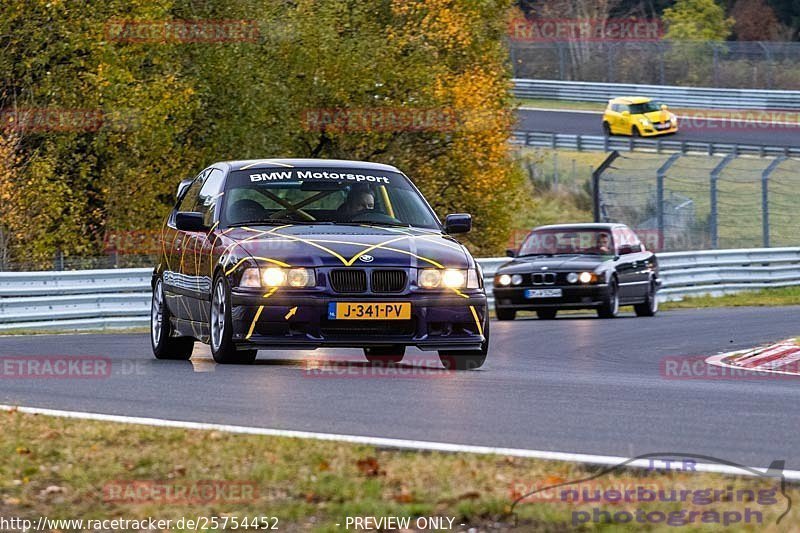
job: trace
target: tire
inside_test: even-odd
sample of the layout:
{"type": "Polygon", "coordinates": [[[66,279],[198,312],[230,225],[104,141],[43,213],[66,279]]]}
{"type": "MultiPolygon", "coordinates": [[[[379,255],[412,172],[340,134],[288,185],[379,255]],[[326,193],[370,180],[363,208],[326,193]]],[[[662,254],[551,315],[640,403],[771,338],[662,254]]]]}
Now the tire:
{"type": "Polygon", "coordinates": [[[250,364],[256,359],[257,350],[237,350],[232,338],[232,323],[229,287],[225,276],[217,276],[213,284],[209,327],[211,351],[215,362],[222,364],[250,364]]]}
{"type": "Polygon", "coordinates": [[[516,316],[516,310],[512,309],[507,309],[499,308],[495,305],[495,312],[497,319],[501,321],[514,320],[516,316]]]}
{"type": "Polygon", "coordinates": [[[651,317],[657,315],[658,309],[657,290],[653,281],[651,281],[647,296],[645,301],[639,304],[635,304],[634,307],[635,312],[638,317],[651,317]]]}
{"type": "Polygon", "coordinates": [[[612,136],[613,134],[611,131],[610,124],[607,122],[603,122],[602,126],[604,135],[608,137],[612,136]]]}
{"type": "Polygon", "coordinates": [[[619,311],[619,297],[618,284],[617,279],[613,277],[609,285],[609,294],[601,306],[597,309],[597,313],[600,318],[617,318],[619,311]]]}
{"type": "Polygon", "coordinates": [[[170,314],[164,296],[162,281],[160,277],[155,285],[151,302],[151,318],[150,331],[151,345],[155,359],[168,360],[189,360],[192,354],[195,339],[190,337],[172,337],[173,330],[170,319],[170,314]]]}
{"type": "Polygon", "coordinates": [[[441,363],[446,369],[459,371],[474,370],[481,367],[484,363],[488,354],[490,331],[488,316],[485,321],[484,330],[485,341],[482,344],[480,350],[446,350],[438,352],[441,363]]]}
{"type": "Polygon", "coordinates": [[[373,363],[398,363],[402,361],[404,357],[406,347],[402,345],[392,345],[394,346],[382,347],[372,347],[364,348],[364,353],[368,362],[373,363]]]}
{"type": "Polygon", "coordinates": [[[541,320],[551,320],[555,318],[557,314],[558,309],[540,309],[536,311],[537,317],[541,320]]]}

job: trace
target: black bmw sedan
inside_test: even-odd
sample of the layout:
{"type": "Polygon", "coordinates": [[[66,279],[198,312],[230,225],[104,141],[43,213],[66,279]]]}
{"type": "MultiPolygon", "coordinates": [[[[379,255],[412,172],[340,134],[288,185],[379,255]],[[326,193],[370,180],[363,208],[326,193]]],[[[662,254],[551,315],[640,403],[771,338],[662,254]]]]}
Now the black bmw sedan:
{"type": "Polygon", "coordinates": [[[527,236],[517,251],[509,250],[508,254],[515,259],[499,267],[494,278],[494,294],[496,315],[499,320],[513,320],[518,310],[535,311],[540,319],[553,319],[559,309],[595,309],[601,318],[617,317],[620,306],[632,305],[637,316],[654,316],[658,310],[657,291],[661,284],[655,254],[645,249],[634,232],[622,224],[587,224],[544,225],[535,229],[527,236]]]}
{"type": "Polygon", "coordinates": [[[452,236],[470,231],[472,223],[469,214],[450,214],[442,224],[410,179],[393,166],[367,162],[305,159],[269,159],[218,162],[179,186],[175,207],[163,225],[162,256],[154,272],[151,328],[153,352],[158,359],[189,359],[195,340],[210,344],[212,355],[218,363],[252,363],[259,349],[338,347],[360,347],[369,361],[400,362],[408,346],[437,352],[444,366],[458,370],[480,368],[488,354],[489,328],[487,301],[479,266],[467,250],[452,236]]]}

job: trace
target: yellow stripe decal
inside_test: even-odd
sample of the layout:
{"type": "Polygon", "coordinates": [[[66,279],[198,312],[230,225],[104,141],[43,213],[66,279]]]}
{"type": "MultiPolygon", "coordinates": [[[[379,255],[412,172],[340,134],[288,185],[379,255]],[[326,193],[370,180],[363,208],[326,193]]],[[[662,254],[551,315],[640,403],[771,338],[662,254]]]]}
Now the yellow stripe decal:
{"type": "Polygon", "coordinates": [[[385,185],[381,185],[380,188],[381,194],[387,209],[387,214],[394,218],[395,214],[385,185]]]}
{"type": "Polygon", "coordinates": [[[483,335],[483,328],[478,316],[478,315],[474,307],[475,306],[469,306],[469,310],[470,309],[475,320],[478,331],[480,335],[483,335]]]}
{"type": "Polygon", "coordinates": [[[278,289],[278,287],[273,287],[270,291],[264,294],[263,298],[268,298],[275,293],[278,289]]]}
{"type": "Polygon", "coordinates": [[[264,308],[264,306],[260,306],[257,311],[249,329],[248,333],[246,337],[246,340],[251,338],[252,335],[256,324],[264,308]]]}

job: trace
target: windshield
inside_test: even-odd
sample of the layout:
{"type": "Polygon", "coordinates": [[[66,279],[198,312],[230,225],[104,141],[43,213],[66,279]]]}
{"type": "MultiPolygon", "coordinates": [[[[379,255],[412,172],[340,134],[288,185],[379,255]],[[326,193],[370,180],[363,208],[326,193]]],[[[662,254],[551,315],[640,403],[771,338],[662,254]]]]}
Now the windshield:
{"type": "Polygon", "coordinates": [[[661,102],[651,101],[649,102],[634,104],[630,105],[630,114],[643,114],[655,111],[660,111],[661,107],[661,102]]]}
{"type": "Polygon", "coordinates": [[[334,168],[277,168],[234,171],[226,181],[221,218],[222,225],[282,224],[352,223],[394,226],[410,226],[434,229],[441,228],[429,206],[407,179],[402,174],[373,170],[334,168]]]}
{"type": "Polygon", "coordinates": [[[598,229],[548,229],[546,230],[535,230],[530,233],[520,248],[518,256],[528,255],[582,254],[611,254],[613,250],[611,235],[609,231],[598,229]]]}

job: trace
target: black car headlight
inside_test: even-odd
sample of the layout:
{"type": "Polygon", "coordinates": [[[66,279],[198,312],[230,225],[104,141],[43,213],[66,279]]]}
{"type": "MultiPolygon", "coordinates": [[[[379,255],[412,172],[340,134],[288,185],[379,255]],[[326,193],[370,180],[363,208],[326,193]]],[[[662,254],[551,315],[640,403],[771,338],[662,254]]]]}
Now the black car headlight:
{"type": "Polygon", "coordinates": [[[438,269],[430,268],[420,270],[418,276],[418,284],[421,288],[428,289],[475,289],[479,288],[479,283],[476,269],[438,269]]]}
{"type": "Polygon", "coordinates": [[[263,269],[257,268],[247,268],[243,273],[239,286],[242,287],[259,288],[264,287],[285,287],[298,288],[316,286],[316,279],[314,270],[309,268],[294,268],[268,267],[263,269]]]}

